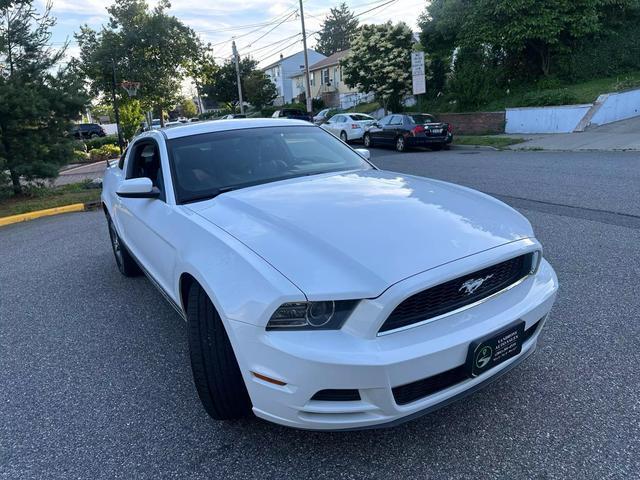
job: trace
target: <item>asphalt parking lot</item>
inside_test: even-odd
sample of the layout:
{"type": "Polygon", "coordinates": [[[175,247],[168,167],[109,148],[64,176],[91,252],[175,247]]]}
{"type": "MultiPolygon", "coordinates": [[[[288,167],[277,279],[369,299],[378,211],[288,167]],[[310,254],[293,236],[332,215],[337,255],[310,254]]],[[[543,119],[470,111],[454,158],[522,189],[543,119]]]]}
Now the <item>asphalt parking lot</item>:
{"type": "Polygon", "coordinates": [[[76,213],[0,228],[0,479],[73,478],[509,478],[639,478],[640,462],[640,158],[636,153],[569,153],[460,150],[398,154],[374,149],[372,160],[382,168],[457,182],[495,195],[521,211],[530,219],[561,282],[561,293],[534,356],[487,389],[429,415],[392,429],[344,433],[320,433],[295,431],[254,419],[222,423],[211,420],[201,406],[191,379],[185,324],[144,277],[129,280],[117,273],[102,212],[76,213]]]}

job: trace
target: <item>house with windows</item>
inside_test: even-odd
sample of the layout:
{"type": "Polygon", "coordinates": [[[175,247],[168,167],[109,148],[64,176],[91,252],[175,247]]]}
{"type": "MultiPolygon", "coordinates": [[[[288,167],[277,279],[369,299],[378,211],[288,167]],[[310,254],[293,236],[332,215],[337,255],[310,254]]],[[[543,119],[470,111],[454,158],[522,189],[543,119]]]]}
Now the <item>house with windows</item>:
{"type": "MultiPolygon", "coordinates": [[[[277,96],[273,103],[277,106],[292,102],[296,96],[293,92],[291,79],[296,75],[304,71],[304,51],[300,51],[292,55],[285,57],[281,55],[279,60],[261,69],[276,86],[277,96]]],[[[307,49],[307,53],[309,64],[319,62],[327,57],[311,49],[307,49]]]]}
{"type": "MultiPolygon", "coordinates": [[[[369,93],[364,93],[359,91],[355,88],[348,87],[343,79],[340,60],[348,54],[350,50],[343,50],[335,53],[309,66],[310,75],[310,85],[312,98],[318,98],[323,100],[324,104],[328,107],[340,108],[347,109],[359,103],[373,100],[373,95],[369,93]]],[[[305,75],[303,70],[292,77],[292,87],[293,95],[297,98],[304,94],[305,90],[305,75]]]]}

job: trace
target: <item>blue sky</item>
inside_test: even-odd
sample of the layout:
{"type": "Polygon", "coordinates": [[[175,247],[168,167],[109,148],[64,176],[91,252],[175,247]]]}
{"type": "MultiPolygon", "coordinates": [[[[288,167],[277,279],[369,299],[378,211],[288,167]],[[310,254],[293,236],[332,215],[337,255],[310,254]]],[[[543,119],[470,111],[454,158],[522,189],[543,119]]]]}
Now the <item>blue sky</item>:
{"type": "MultiPolygon", "coordinates": [[[[301,36],[285,39],[300,33],[300,21],[296,14],[291,15],[287,20],[261,39],[260,38],[276,25],[249,27],[245,26],[271,21],[277,18],[283,19],[298,6],[298,0],[215,0],[211,1],[173,0],[170,12],[195,30],[203,40],[218,45],[214,47],[214,54],[222,61],[231,54],[231,39],[234,35],[241,55],[254,52],[252,56],[265,65],[282,54],[287,55],[302,49],[301,36]]],[[[106,8],[111,2],[96,0],[53,0],[53,15],[58,19],[51,41],[54,46],[60,45],[68,38],[71,42],[68,51],[68,55],[77,55],[78,51],[72,35],[85,23],[97,30],[107,19],[106,8]]],[[[426,0],[396,0],[385,6],[386,0],[344,0],[358,14],[374,7],[381,7],[360,16],[361,23],[381,23],[389,20],[406,22],[415,30],[418,16],[426,4],[426,0]]],[[[341,0],[322,1],[318,0],[306,0],[304,4],[307,32],[317,31],[328,10],[339,4],[341,0]]],[[[46,0],[37,0],[42,8],[46,0]]],[[[316,40],[310,40],[310,47],[314,44],[316,40]]],[[[150,0],[149,4],[154,5],[156,0],[150,0]]]]}

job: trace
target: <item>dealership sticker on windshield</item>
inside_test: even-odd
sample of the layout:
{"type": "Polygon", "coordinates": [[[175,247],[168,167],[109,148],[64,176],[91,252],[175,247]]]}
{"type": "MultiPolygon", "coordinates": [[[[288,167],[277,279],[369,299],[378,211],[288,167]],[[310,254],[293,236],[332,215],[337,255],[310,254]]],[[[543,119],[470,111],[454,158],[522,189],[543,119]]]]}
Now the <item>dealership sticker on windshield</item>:
{"type": "Polygon", "coordinates": [[[470,376],[475,377],[511,358],[517,355],[521,352],[524,335],[524,330],[525,322],[520,320],[501,331],[479,340],[472,342],[469,347],[466,365],[470,376]]]}

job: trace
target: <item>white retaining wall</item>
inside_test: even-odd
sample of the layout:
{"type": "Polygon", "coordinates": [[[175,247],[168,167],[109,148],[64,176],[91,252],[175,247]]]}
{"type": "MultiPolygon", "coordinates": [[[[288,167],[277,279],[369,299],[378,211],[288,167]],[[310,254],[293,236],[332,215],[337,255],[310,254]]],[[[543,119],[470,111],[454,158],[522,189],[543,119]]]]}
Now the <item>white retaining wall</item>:
{"type": "Polygon", "coordinates": [[[640,115],[640,89],[625,92],[605,94],[600,96],[595,103],[591,104],[562,106],[510,108],[506,109],[506,120],[505,133],[568,133],[576,131],[582,131],[589,125],[601,125],[635,117],[640,115]]]}
{"type": "Polygon", "coordinates": [[[577,105],[546,107],[506,108],[506,120],[505,133],[565,133],[572,132],[578,125],[581,120],[591,107],[591,104],[577,105]]]}
{"type": "Polygon", "coordinates": [[[606,98],[598,110],[593,116],[590,123],[593,125],[601,125],[638,116],[640,115],[640,89],[624,92],[608,94],[606,98]]]}

